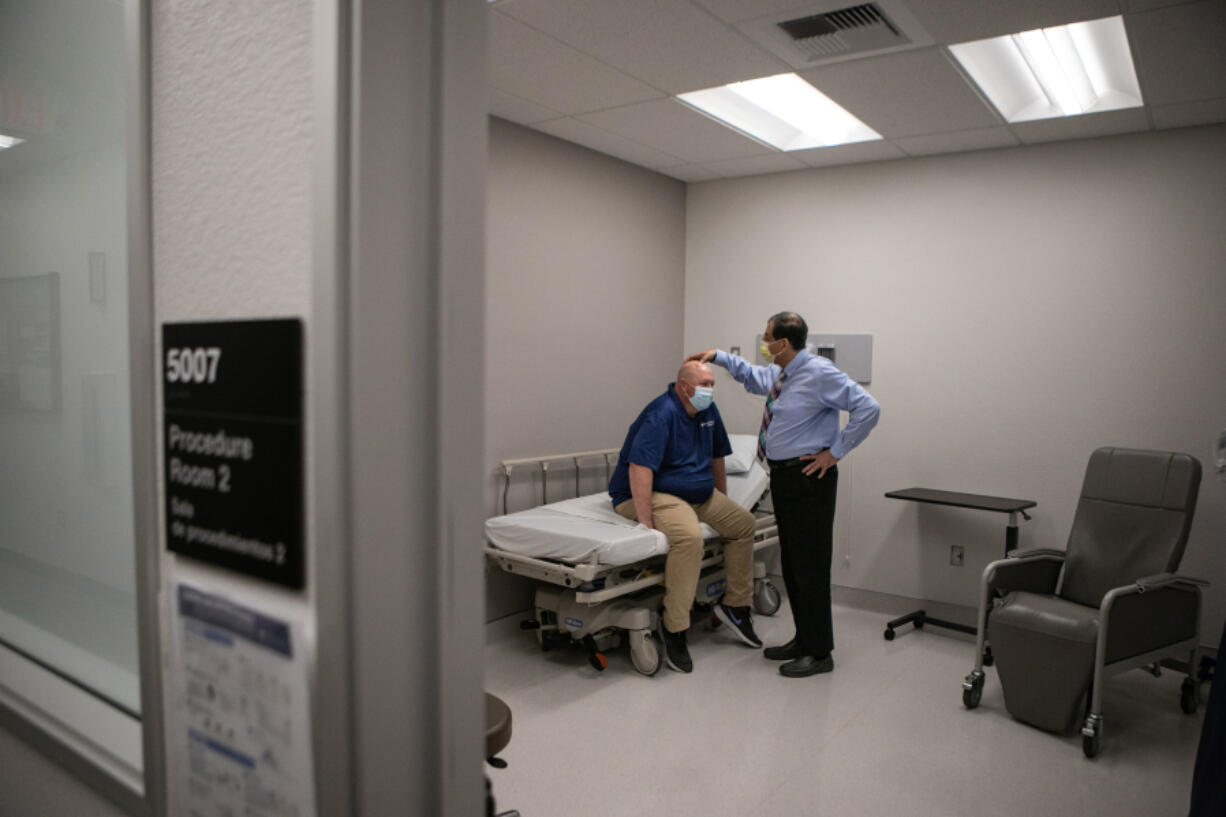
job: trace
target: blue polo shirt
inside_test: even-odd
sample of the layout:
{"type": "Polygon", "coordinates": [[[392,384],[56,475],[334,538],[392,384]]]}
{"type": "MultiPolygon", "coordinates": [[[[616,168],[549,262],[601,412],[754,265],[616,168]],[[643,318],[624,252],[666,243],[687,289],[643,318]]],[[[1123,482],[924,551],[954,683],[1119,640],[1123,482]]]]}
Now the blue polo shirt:
{"type": "Polygon", "coordinates": [[[629,482],[629,463],[651,468],[654,473],[653,491],[671,494],[693,504],[701,504],[711,497],[715,487],[712,466],[712,457],[725,457],[732,453],[732,448],[718,410],[714,404],[691,418],[675,392],[674,383],[670,383],[666,392],[647,405],[630,427],[620,452],[618,462],[610,481],[609,490],[614,507],[632,498],[629,482]]]}

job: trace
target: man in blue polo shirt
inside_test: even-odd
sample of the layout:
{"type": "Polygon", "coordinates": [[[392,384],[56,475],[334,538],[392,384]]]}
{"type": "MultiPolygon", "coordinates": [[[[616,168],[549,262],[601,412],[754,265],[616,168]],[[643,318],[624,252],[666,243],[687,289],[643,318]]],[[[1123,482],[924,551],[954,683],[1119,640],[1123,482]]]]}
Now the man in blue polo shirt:
{"type": "Polygon", "coordinates": [[[713,397],[714,376],[709,366],[699,362],[686,362],[666,391],[646,406],[630,427],[608,488],[616,511],[622,516],[663,532],[670,542],[665,568],[664,610],[659,629],[669,667],[679,672],[693,671],[685,636],[699,576],[703,545],[700,523],[707,523],[725,539],[726,593],[714,612],[745,643],[756,648],[762,646],[752,627],[749,605],[752,597],[754,520],[752,514],[727,497],[724,458],[733,451],[713,397]]]}

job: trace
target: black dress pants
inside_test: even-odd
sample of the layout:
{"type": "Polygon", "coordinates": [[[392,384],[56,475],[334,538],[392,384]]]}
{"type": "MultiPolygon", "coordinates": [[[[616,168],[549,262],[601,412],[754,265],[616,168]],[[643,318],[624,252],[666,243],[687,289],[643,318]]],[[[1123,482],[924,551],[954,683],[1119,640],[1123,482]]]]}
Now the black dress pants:
{"type": "Polygon", "coordinates": [[[1226,777],[1222,774],[1226,766],[1226,679],[1222,674],[1222,661],[1226,651],[1226,629],[1224,631],[1217,655],[1217,664],[1202,727],[1202,733],[1195,765],[1191,797],[1190,817],[1220,817],[1226,813],[1226,777]]]}
{"type": "Polygon", "coordinates": [[[772,468],[770,476],[771,494],[780,542],[783,579],[787,590],[796,630],[796,638],[807,654],[823,658],[834,647],[831,606],[831,572],[833,529],[838,479],[837,466],[829,468],[823,477],[804,475],[801,465],[772,468]]]}

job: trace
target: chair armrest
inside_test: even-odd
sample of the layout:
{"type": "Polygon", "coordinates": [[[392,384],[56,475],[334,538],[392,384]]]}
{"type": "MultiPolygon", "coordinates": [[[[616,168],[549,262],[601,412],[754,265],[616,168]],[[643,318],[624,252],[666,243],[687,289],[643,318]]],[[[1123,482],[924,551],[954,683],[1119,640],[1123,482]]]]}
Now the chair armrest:
{"type": "Polygon", "coordinates": [[[1201,588],[1209,583],[1199,579],[1166,573],[1141,578],[1130,584],[1114,588],[1107,593],[1100,608],[1100,637],[1105,665],[1167,646],[1198,637],[1200,626],[1201,588]]]}
{"type": "Polygon", "coordinates": [[[1016,590],[1047,594],[1054,593],[1065,558],[1065,552],[1057,549],[1039,548],[1015,552],[1007,558],[990,563],[985,569],[983,576],[983,585],[989,598],[1016,590]]]}
{"type": "Polygon", "coordinates": [[[1054,557],[1062,562],[1066,556],[1066,551],[1054,548],[1034,548],[1030,549],[1013,551],[1008,558],[1015,560],[1021,559],[1048,558],[1054,557]]]}
{"type": "Polygon", "coordinates": [[[1138,578],[1135,583],[1137,591],[1141,593],[1160,588],[1176,585],[1182,585],[1186,587],[1209,587],[1210,581],[1178,574],[1164,573],[1138,578]]]}

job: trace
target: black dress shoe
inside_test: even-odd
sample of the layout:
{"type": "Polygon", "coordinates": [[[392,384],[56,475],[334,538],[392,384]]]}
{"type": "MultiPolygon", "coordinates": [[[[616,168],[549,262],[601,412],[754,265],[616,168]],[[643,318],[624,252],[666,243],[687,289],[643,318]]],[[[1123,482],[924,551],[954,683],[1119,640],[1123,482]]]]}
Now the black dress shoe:
{"type": "Polygon", "coordinates": [[[805,677],[816,674],[832,672],[834,666],[832,656],[828,655],[821,658],[810,655],[803,655],[780,666],[780,673],[785,676],[795,678],[805,677]]]}
{"type": "Polygon", "coordinates": [[[783,645],[768,647],[764,650],[765,658],[769,660],[789,661],[801,657],[804,653],[802,648],[795,638],[783,645]]]}

